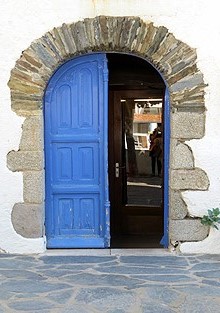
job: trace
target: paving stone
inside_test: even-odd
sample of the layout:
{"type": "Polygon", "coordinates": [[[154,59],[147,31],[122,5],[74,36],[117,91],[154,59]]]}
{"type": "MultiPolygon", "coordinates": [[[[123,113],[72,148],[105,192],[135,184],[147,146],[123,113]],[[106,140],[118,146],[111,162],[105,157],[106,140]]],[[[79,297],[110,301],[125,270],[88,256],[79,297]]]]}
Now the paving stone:
{"type": "Polygon", "coordinates": [[[133,304],[134,300],[134,295],[135,294],[130,291],[126,291],[116,288],[105,287],[101,288],[88,288],[82,289],[76,297],[77,301],[82,303],[91,304],[99,309],[109,308],[113,307],[119,309],[129,310],[130,306],[133,304]]]}
{"type": "Polygon", "coordinates": [[[0,305],[0,313],[5,313],[5,307],[4,309],[2,305],[0,305]]]}
{"type": "Polygon", "coordinates": [[[16,301],[9,304],[9,307],[17,311],[28,312],[28,311],[31,312],[38,311],[42,312],[42,309],[51,309],[53,308],[53,304],[43,300],[37,300],[39,301],[33,300],[29,300],[31,301],[16,301]]]}
{"type": "Polygon", "coordinates": [[[2,288],[2,284],[1,282],[0,294],[0,298],[1,302],[4,300],[10,300],[10,298],[14,297],[14,293],[13,292],[9,292],[9,291],[2,288]]]}
{"type": "Polygon", "coordinates": [[[220,282],[218,278],[218,281],[212,280],[208,280],[204,279],[206,280],[202,280],[202,284],[207,284],[207,285],[220,287],[220,282]]]}
{"type": "Polygon", "coordinates": [[[174,256],[165,256],[167,257],[159,256],[122,256],[119,260],[123,263],[129,263],[142,264],[146,266],[151,265],[169,266],[173,267],[178,266],[176,267],[182,266],[186,266],[188,265],[187,261],[183,258],[178,257],[174,256]]]}
{"type": "Polygon", "coordinates": [[[219,303],[215,302],[215,300],[211,299],[207,299],[203,297],[204,298],[198,297],[190,296],[186,298],[184,302],[178,309],[180,313],[195,313],[208,312],[217,313],[220,311],[219,308],[219,303]]]}
{"type": "Polygon", "coordinates": [[[121,275],[117,275],[113,274],[109,275],[98,274],[100,275],[87,273],[81,273],[83,274],[70,275],[66,277],[63,277],[63,281],[70,283],[74,285],[95,286],[123,286],[130,289],[133,288],[139,284],[141,282],[137,279],[134,279],[130,277],[121,275]]]}
{"type": "Polygon", "coordinates": [[[117,257],[112,256],[108,257],[104,257],[88,256],[44,256],[40,258],[44,263],[49,264],[68,264],[68,263],[72,264],[93,263],[99,263],[111,261],[115,259],[117,257]]]}
{"type": "Polygon", "coordinates": [[[147,299],[157,302],[161,302],[166,304],[170,304],[175,303],[179,301],[181,297],[181,294],[178,292],[174,290],[164,286],[164,288],[159,287],[157,286],[153,287],[155,288],[145,288],[142,293],[141,296],[143,299],[147,299]]]}
{"type": "MultiPolygon", "coordinates": [[[[103,268],[108,267],[115,266],[119,265],[119,262],[116,260],[108,262],[105,263],[102,263],[101,266],[103,268]]],[[[97,265],[98,267],[101,265],[97,265]]]]}
{"type": "Polygon", "coordinates": [[[110,309],[112,310],[108,310],[107,313],[128,313],[122,309],[110,309]]]}
{"type": "Polygon", "coordinates": [[[211,266],[212,262],[219,261],[220,261],[220,255],[212,255],[208,254],[206,255],[201,255],[200,257],[200,255],[196,258],[201,261],[203,261],[201,262],[208,261],[210,264],[211,266]]]}
{"type": "Polygon", "coordinates": [[[153,302],[145,302],[147,303],[143,303],[141,307],[142,307],[142,313],[174,313],[175,311],[170,308],[166,305],[164,304],[160,304],[153,302]]]}
{"type": "Polygon", "coordinates": [[[90,306],[88,306],[84,304],[83,303],[83,307],[82,305],[74,304],[71,303],[70,307],[66,308],[63,311],[62,309],[62,313],[97,313],[97,310],[96,310],[90,306]]]}
{"type": "Polygon", "coordinates": [[[63,304],[65,303],[73,296],[74,290],[66,290],[64,291],[58,291],[58,292],[56,291],[51,293],[46,297],[49,299],[55,302],[56,303],[63,304]]]}
{"type": "Polygon", "coordinates": [[[37,274],[30,271],[24,270],[12,270],[14,269],[7,270],[1,270],[0,268],[0,275],[1,275],[7,278],[13,278],[15,277],[19,279],[21,278],[35,280],[42,280],[47,279],[41,274],[37,274]]]}
{"type": "Polygon", "coordinates": [[[30,268],[34,265],[33,264],[32,262],[26,262],[22,260],[12,259],[9,261],[10,260],[6,258],[6,259],[1,258],[0,261],[0,269],[25,269],[30,268]]]}
{"type": "Polygon", "coordinates": [[[170,274],[177,273],[182,274],[187,273],[187,271],[183,269],[175,269],[164,267],[161,268],[161,267],[154,268],[150,267],[131,267],[125,266],[119,265],[121,266],[109,267],[103,268],[101,267],[96,269],[97,271],[107,273],[129,274],[141,274],[139,275],[148,274],[170,274]]]}
{"type": "Polygon", "coordinates": [[[187,282],[191,281],[190,277],[189,277],[185,275],[145,275],[139,276],[135,275],[132,277],[137,278],[141,279],[139,280],[152,281],[157,281],[161,282],[174,283],[187,282]]]}
{"type": "Polygon", "coordinates": [[[17,257],[17,258],[19,257],[15,254],[12,254],[0,253],[0,259],[3,258],[1,259],[11,258],[9,259],[13,258],[17,257]]]}
{"type": "Polygon", "coordinates": [[[199,263],[201,264],[196,264],[192,267],[192,271],[198,271],[202,270],[200,271],[209,270],[219,270],[220,266],[220,264],[218,263],[199,263]]]}
{"type": "Polygon", "coordinates": [[[220,279],[220,270],[214,270],[212,271],[207,271],[195,272],[195,275],[199,277],[208,278],[216,278],[220,279]]]}
{"type": "MultiPolygon", "coordinates": [[[[42,272],[42,270],[37,273],[41,273],[44,277],[57,278],[62,278],[62,277],[70,275],[72,273],[78,273],[79,271],[79,269],[76,269],[76,271],[73,267],[73,269],[68,269],[70,270],[66,269],[64,270],[60,268],[56,268],[58,269],[49,269],[45,271],[44,269],[42,272]]],[[[82,268],[81,271],[82,271],[87,268],[82,268]]]]}
{"type": "Polygon", "coordinates": [[[210,289],[210,286],[197,284],[196,286],[176,286],[176,290],[180,290],[180,291],[185,293],[187,297],[192,295],[195,296],[199,295],[201,298],[206,297],[218,297],[220,301],[220,288],[213,286],[210,289]]]}
{"type": "Polygon", "coordinates": [[[58,284],[60,283],[52,284],[47,282],[41,281],[27,280],[17,279],[19,280],[4,282],[0,287],[10,292],[19,293],[40,293],[49,292],[53,290],[58,290],[63,289],[70,288],[70,286],[66,284],[58,284]]]}

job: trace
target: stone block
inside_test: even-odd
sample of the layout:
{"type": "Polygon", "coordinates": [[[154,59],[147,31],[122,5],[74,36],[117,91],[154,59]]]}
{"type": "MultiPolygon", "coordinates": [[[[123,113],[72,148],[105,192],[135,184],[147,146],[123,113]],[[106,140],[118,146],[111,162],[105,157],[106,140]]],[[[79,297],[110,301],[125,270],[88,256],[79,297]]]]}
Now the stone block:
{"type": "Polygon", "coordinates": [[[182,197],[180,192],[171,190],[170,193],[170,218],[173,219],[184,219],[186,216],[188,211],[187,210],[187,206],[182,197]]]}
{"type": "Polygon", "coordinates": [[[20,116],[25,116],[23,117],[29,116],[38,115],[41,109],[42,105],[42,101],[35,100],[31,99],[33,100],[14,100],[12,104],[12,110],[18,114],[20,116]]]}
{"type": "Polygon", "coordinates": [[[187,139],[185,140],[194,139],[198,139],[203,137],[204,136],[205,128],[205,114],[201,113],[183,112],[176,112],[172,114],[171,115],[171,137],[181,139],[187,139]]]}
{"type": "Polygon", "coordinates": [[[209,228],[208,226],[205,226],[201,224],[201,220],[199,219],[185,219],[183,220],[170,220],[169,227],[169,231],[170,239],[173,241],[199,241],[204,239],[208,236],[209,228]]]}
{"type": "Polygon", "coordinates": [[[20,145],[20,150],[27,151],[42,151],[43,149],[43,128],[42,115],[38,115],[40,116],[35,116],[26,118],[23,124],[23,130],[20,145]]]}
{"type": "Polygon", "coordinates": [[[78,21],[77,23],[70,25],[71,32],[74,39],[74,41],[77,51],[85,51],[90,45],[90,44],[88,40],[86,32],[85,25],[83,21],[78,21]]]}
{"type": "Polygon", "coordinates": [[[155,53],[158,49],[161,43],[164,39],[167,34],[168,31],[166,27],[161,26],[157,28],[157,31],[155,35],[151,45],[146,54],[146,55],[150,56],[155,53]]]}
{"type": "Polygon", "coordinates": [[[7,156],[7,164],[8,168],[12,171],[16,171],[35,170],[42,170],[43,168],[43,153],[39,151],[10,151],[7,156]]]}
{"type": "Polygon", "coordinates": [[[38,238],[43,236],[43,231],[44,227],[43,222],[43,206],[38,204],[32,204],[18,203],[14,205],[12,212],[12,223],[14,228],[17,233],[26,238],[38,238]]]}
{"type": "Polygon", "coordinates": [[[171,174],[170,183],[171,189],[178,190],[207,190],[209,186],[209,180],[207,174],[202,170],[198,168],[194,168],[196,169],[188,170],[171,170],[171,174]]]}
{"type": "Polygon", "coordinates": [[[171,168],[176,169],[190,169],[194,167],[194,160],[193,156],[192,151],[188,145],[182,143],[178,143],[175,145],[173,145],[171,149],[172,149],[171,154],[172,152],[171,164],[171,168]]]}
{"type": "Polygon", "coordinates": [[[24,186],[23,193],[24,202],[29,203],[42,203],[44,200],[44,187],[45,189],[44,182],[44,172],[42,171],[27,171],[23,173],[23,182],[24,186]]]}
{"type": "MultiPolygon", "coordinates": [[[[62,40],[65,46],[65,49],[68,50],[70,55],[73,55],[77,50],[75,45],[75,41],[72,34],[71,29],[69,24],[67,24],[63,23],[61,28],[62,32],[62,40]]],[[[61,36],[61,31],[60,34],[61,36]]]]}
{"type": "Polygon", "coordinates": [[[204,86],[203,74],[202,73],[198,71],[196,74],[184,77],[185,78],[181,79],[174,84],[170,87],[170,92],[180,92],[185,89],[190,89],[195,88],[195,87],[200,85],[204,86]]]}

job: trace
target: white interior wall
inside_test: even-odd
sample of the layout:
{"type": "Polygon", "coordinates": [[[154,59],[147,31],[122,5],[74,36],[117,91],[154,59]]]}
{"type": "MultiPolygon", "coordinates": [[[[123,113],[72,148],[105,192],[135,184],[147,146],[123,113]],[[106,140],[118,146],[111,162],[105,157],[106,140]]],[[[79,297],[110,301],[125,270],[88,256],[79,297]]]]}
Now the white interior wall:
{"type": "MultiPolygon", "coordinates": [[[[202,139],[188,142],[194,153],[196,166],[200,167],[206,171],[210,180],[210,187],[208,192],[185,192],[184,197],[190,212],[194,216],[201,216],[210,208],[219,206],[220,176],[220,150],[218,145],[220,136],[219,122],[220,118],[220,94],[219,90],[220,74],[220,22],[217,1],[213,0],[206,1],[202,0],[104,0],[36,0],[10,0],[6,1],[0,0],[1,7],[0,14],[0,123],[1,138],[0,159],[0,249],[8,252],[27,253],[44,251],[45,247],[44,238],[38,239],[26,239],[16,234],[11,224],[11,211],[15,202],[23,202],[22,187],[22,174],[9,171],[6,165],[6,155],[11,150],[17,150],[20,140],[23,118],[17,116],[10,110],[10,93],[7,85],[10,75],[10,71],[14,66],[22,51],[28,47],[32,41],[40,37],[49,30],[64,23],[70,23],[88,17],[94,17],[98,15],[128,16],[139,16],[144,20],[153,21],[156,26],[164,25],[174,36],[197,50],[199,68],[203,72],[205,81],[209,85],[206,89],[206,105],[207,109],[206,128],[206,136],[202,139]]],[[[216,247],[216,237],[220,239],[220,232],[213,232],[204,242],[194,243],[186,243],[181,246],[181,250],[185,252],[201,252],[220,253],[220,245],[216,247]]]]}

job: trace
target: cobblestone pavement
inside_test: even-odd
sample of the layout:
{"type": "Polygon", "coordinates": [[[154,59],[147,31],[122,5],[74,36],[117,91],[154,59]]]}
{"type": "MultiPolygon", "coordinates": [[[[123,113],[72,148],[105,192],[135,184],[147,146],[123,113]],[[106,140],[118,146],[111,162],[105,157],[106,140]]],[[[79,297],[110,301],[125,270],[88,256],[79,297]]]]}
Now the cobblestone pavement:
{"type": "Polygon", "coordinates": [[[118,255],[94,256],[52,255],[23,256],[0,254],[0,312],[16,312],[91,313],[95,312],[118,313],[169,313],[173,312],[190,313],[220,312],[220,256],[206,255],[176,256],[171,254],[161,255],[146,255],[142,256],[118,255]]]}

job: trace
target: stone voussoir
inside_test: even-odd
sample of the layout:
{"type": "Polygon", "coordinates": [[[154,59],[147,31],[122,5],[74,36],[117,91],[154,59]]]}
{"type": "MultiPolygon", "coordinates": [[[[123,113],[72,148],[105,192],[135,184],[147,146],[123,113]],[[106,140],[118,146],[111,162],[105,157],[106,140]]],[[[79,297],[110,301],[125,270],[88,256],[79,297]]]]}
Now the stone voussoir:
{"type": "Polygon", "coordinates": [[[159,26],[157,30],[155,36],[151,45],[149,49],[147,50],[146,55],[148,55],[150,58],[152,55],[152,54],[156,53],[167,34],[168,33],[168,29],[162,26],[159,26]]]}
{"type": "Polygon", "coordinates": [[[76,50],[81,52],[86,51],[88,50],[90,46],[90,42],[89,42],[85,27],[85,24],[82,22],[84,21],[80,21],[74,24],[70,25],[70,27],[76,48],[76,50]]]}
{"type": "Polygon", "coordinates": [[[207,174],[203,170],[199,168],[194,168],[196,169],[183,169],[171,170],[170,185],[172,190],[207,190],[209,187],[209,180],[207,174]]]}
{"type": "Polygon", "coordinates": [[[13,208],[12,211],[12,223],[14,228],[17,233],[26,238],[38,238],[43,236],[43,205],[39,204],[16,203],[13,208]]]}
{"type": "Polygon", "coordinates": [[[173,241],[197,241],[204,240],[208,235],[209,231],[209,227],[207,226],[202,225],[200,219],[185,219],[181,220],[170,220],[169,226],[169,230],[170,238],[173,241]]]}
{"type": "Polygon", "coordinates": [[[43,169],[43,153],[39,151],[16,151],[12,150],[14,151],[9,152],[7,156],[7,164],[8,168],[12,171],[41,170],[43,169]]]}

